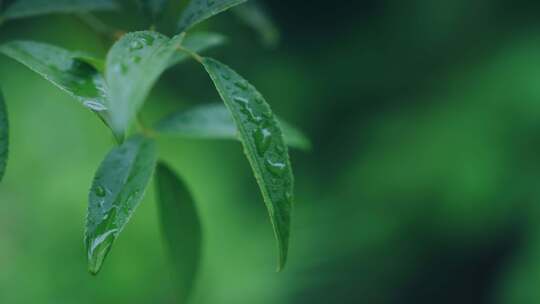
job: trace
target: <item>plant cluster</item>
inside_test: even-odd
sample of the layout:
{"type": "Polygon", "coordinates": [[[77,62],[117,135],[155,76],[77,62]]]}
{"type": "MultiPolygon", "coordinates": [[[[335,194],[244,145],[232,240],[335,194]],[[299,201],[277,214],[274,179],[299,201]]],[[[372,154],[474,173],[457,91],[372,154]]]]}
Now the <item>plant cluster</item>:
{"type": "MultiPolygon", "coordinates": [[[[277,118],[264,98],[255,87],[229,67],[217,60],[199,55],[205,50],[223,43],[225,37],[215,33],[190,31],[195,25],[217,14],[244,3],[247,0],[191,0],[179,18],[176,35],[169,37],[153,29],[124,33],[109,33],[113,39],[106,58],[100,58],[82,50],[72,51],[42,42],[18,40],[0,44],[0,53],[24,65],[70,95],[82,105],[94,113],[109,128],[117,143],[105,157],[95,175],[88,198],[88,209],[84,239],[90,273],[98,274],[114,242],[124,228],[140,203],[154,173],[163,231],[181,283],[182,294],[187,298],[199,264],[201,233],[201,225],[195,205],[186,185],[175,172],[160,160],[155,140],[159,136],[169,136],[213,139],[239,139],[252,169],[267,208],[279,249],[279,269],[284,267],[287,257],[293,196],[293,175],[289,157],[288,146],[304,149],[309,147],[309,141],[295,128],[277,118]],[[224,104],[205,104],[189,110],[173,113],[159,121],[152,127],[133,128],[137,123],[140,111],[152,88],[164,71],[188,59],[193,59],[205,69],[224,104]],[[175,258],[181,251],[184,259],[175,258]]],[[[20,0],[4,2],[0,1],[0,23],[22,18],[51,13],[73,13],[106,32],[107,26],[89,12],[99,10],[114,10],[122,12],[122,4],[113,0],[20,0]]],[[[4,174],[8,155],[8,122],[5,103],[0,93],[0,180],[4,174]]],[[[141,9],[154,18],[164,13],[167,0],[138,0],[141,9]]]]}

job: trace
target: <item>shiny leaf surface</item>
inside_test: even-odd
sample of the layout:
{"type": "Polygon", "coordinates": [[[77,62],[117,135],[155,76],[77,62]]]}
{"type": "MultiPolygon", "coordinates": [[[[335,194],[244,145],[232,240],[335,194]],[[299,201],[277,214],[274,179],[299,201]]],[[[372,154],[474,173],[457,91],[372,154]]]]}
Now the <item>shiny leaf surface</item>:
{"type": "Polygon", "coordinates": [[[182,40],[182,36],[176,36],[171,39],[159,33],[148,31],[127,33],[113,45],[107,57],[105,78],[109,88],[109,113],[111,121],[111,126],[117,138],[123,138],[128,128],[146,99],[151,89],[162,73],[168,67],[172,56],[179,46],[182,40]]]}
{"type": "Polygon", "coordinates": [[[233,7],[243,3],[248,0],[191,0],[181,16],[178,27],[180,32],[186,31],[193,26],[215,15],[225,11],[233,7]]]}
{"type": "Polygon", "coordinates": [[[288,152],[279,124],[263,96],[249,83],[241,76],[227,66],[211,58],[199,58],[213,81],[222,99],[230,112],[239,131],[239,135],[246,155],[250,163],[266,204],[278,243],[279,251],[279,258],[278,269],[282,269],[286,263],[289,243],[291,214],[293,199],[293,175],[288,152]]]}
{"type": "MultiPolygon", "coordinates": [[[[224,105],[215,103],[199,106],[185,111],[181,111],[174,113],[160,121],[156,126],[156,130],[162,134],[180,137],[191,138],[216,139],[238,139],[238,131],[230,113],[224,105]]],[[[309,140],[301,131],[280,119],[278,119],[279,125],[281,126],[286,144],[291,147],[306,150],[310,150],[311,144],[309,140]]]]}
{"type": "Polygon", "coordinates": [[[98,273],[113,243],[130,219],[141,201],[152,176],[157,159],[157,151],[154,141],[140,136],[136,136],[115,148],[109,153],[101,164],[94,178],[90,193],[85,236],[85,243],[87,251],[89,270],[93,275],[98,273]]]}
{"type": "Polygon", "coordinates": [[[103,76],[95,69],[91,66],[77,59],[80,55],[76,52],[72,52],[58,47],[47,44],[29,41],[14,41],[0,46],[0,52],[24,65],[73,97],[86,107],[94,111],[107,123],[108,121],[108,116],[106,112],[107,106],[107,89],[103,76]]]}

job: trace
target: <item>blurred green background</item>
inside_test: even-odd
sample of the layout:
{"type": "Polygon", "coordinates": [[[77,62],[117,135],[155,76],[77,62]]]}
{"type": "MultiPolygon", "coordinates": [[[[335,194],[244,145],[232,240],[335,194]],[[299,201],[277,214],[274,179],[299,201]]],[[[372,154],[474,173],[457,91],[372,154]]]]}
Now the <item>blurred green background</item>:
{"type": "MultiPolygon", "coordinates": [[[[540,303],[540,2],[525,0],[414,0],[310,1],[290,0],[265,3],[281,34],[281,43],[275,48],[264,47],[257,35],[231,14],[223,14],[198,28],[222,32],[230,38],[226,46],[209,52],[244,75],[265,95],[276,113],[305,130],[314,142],[311,153],[291,151],[296,178],[296,199],[290,260],[284,273],[275,273],[276,250],[264,205],[238,142],[165,139],[159,142],[164,157],[187,181],[197,201],[205,231],[203,265],[192,303],[376,303],[487,303],[516,304],[540,303]]],[[[0,56],[0,81],[9,106],[11,122],[11,156],[6,178],[0,186],[0,303],[174,303],[175,291],[159,229],[153,189],[149,191],[134,217],[116,244],[98,277],[88,275],[82,239],[88,192],[95,169],[114,143],[106,127],[67,95],[19,64],[0,56]]],[[[104,55],[109,44],[73,16],[53,15],[7,23],[0,30],[0,40],[32,39],[104,55]]],[[[218,99],[202,69],[192,62],[169,70],[154,90],[143,114],[149,121],[175,110],[218,99]]],[[[108,13],[99,15],[112,24],[134,24],[135,16],[108,13]]]]}

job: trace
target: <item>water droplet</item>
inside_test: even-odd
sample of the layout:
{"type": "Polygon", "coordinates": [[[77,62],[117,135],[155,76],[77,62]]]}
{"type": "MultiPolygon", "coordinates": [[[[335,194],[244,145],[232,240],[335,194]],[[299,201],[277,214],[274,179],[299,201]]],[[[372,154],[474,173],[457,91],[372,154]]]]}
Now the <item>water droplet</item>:
{"type": "Polygon", "coordinates": [[[98,197],[102,197],[106,196],[106,192],[105,188],[104,188],[101,186],[97,186],[95,189],[95,193],[98,197]]]}
{"type": "Polygon", "coordinates": [[[143,48],[144,47],[144,43],[142,41],[138,40],[133,40],[135,41],[132,41],[130,45],[130,48],[133,52],[133,50],[138,50],[143,48]]]}
{"type": "Polygon", "coordinates": [[[286,169],[286,164],[282,162],[275,162],[269,159],[267,159],[266,162],[266,167],[270,172],[272,174],[277,177],[280,177],[285,173],[286,169]]]}
{"type": "Polygon", "coordinates": [[[248,85],[246,81],[237,81],[236,83],[235,81],[235,86],[244,91],[248,89],[248,85]]]}
{"type": "Polygon", "coordinates": [[[233,99],[242,106],[241,112],[248,116],[249,120],[255,123],[258,123],[263,120],[260,116],[256,115],[254,110],[253,109],[249,104],[249,100],[243,97],[237,96],[236,95],[233,99]]]}
{"type": "Polygon", "coordinates": [[[104,111],[108,109],[101,103],[96,101],[92,101],[88,100],[90,101],[86,101],[82,104],[86,107],[94,111],[95,111],[99,112],[104,111]]]}
{"type": "Polygon", "coordinates": [[[272,134],[269,129],[265,128],[261,128],[263,129],[257,129],[254,133],[254,138],[257,150],[259,154],[259,156],[263,157],[265,152],[267,151],[271,143],[272,134]]]}
{"type": "Polygon", "coordinates": [[[93,274],[97,274],[101,268],[104,260],[111,247],[112,243],[115,239],[115,235],[118,229],[110,229],[101,234],[97,235],[96,237],[92,237],[86,240],[88,253],[89,271],[93,274]]]}
{"type": "Polygon", "coordinates": [[[225,79],[226,80],[230,80],[231,78],[231,76],[227,73],[221,73],[221,77],[225,79]]]}
{"type": "Polygon", "coordinates": [[[237,102],[245,105],[248,104],[249,100],[248,102],[248,99],[245,98],[240,96],[235,96],[233,99],[237,102]]]}

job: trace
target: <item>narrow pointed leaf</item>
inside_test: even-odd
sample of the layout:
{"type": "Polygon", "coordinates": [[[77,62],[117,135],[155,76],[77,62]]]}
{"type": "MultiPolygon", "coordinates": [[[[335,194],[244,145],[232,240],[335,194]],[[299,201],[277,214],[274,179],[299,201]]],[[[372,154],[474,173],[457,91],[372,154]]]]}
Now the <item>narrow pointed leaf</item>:
{"type": "Polygon", "coordinates": [[[202,234],[201,229],[201,225],[194,201],[188,189],[181,179],[175,175],[173,171],[164,164],[159,164],[156,173],[156,181],[160,219],[163,233],[166,244],[169,251],[174,273],[174,277],[178,283],[175,286],[177,291],[179,303],[187,303],[193,288],[200,263],[202,234]]]}
{"type": "Polygon", "coordinates": [[[9,130],[7,112],[6,106],[4,101],[2,92],[0,92],[0,181],[1,181],[5,173],[7,162],[8,157],[9,135],[9,130]]]}
{"type": "MultiPolygon", "coordinates": [[[[182,43],[182,47],[189,50],[193,52],[199,53],[215,47],[221,45],[226,42],[226,37],[222,35],[217,33],[207,32],[197,32],[195,33],[191,33],[186,36],[182,43]]],[[[173,66],[179,64],[185,60],[190,58],[190,56],[184,52],[175,52],[171,58],[168,66],[173,66]]]]}
{"type": "Polygon", "coordinates": [[[202,63],[209,74],[225,104],[231,113],[236,126],[247,157],[250,163],[266,204],[278,243],[279,251],[279,262],[278,269],[282,269],[286,263],[290,231],[290,223],[293,195],[293,176],[287,147],[284,140],[281,129],[268,104],[259,92],[243,78],[227,66],[211,58],[201,58],[202,63]]]}
{"type": "Polygon", "coordinates": [[[272,47],[278,44],[280,38],[280,34],[278,29],[271,18],[266,12],[263,6],[257,1],[250,1],[244,5],[234,8],[233,11],[238,18],[257,32],[260,36],[263,43],[267,46],[272,47]]]}
{"type": "Polygon", "coordinates": [[[127,33],[114,45],[107,56],[105,77],[109,88],[109,112],[111,120],[111,126],[117,138],[122,138],[149,94],[151,89],[160,76],[169,66],[170,59],[179,46],[182,40],[182,36],[176,36],[171,39],[159,33],[148,31],[127,33]]]}
{"type": "Polygon", "coordinates": [[[190,2],[182,14],[179,23],[179,31],[183,32],[195,25],[213,16],[245,2],[248,0],[191,0],[190,2]]]}
{"type": "Polygon", "coordinates": [[[125,142],[111,151],[101,164],[95,176],[89,196],[89,201],[85,237],[89,269],[92,274],[97,274],[101,267],[113,243],[128,222],[142,199],[153,173],[157,158],[157,153],[154,141],[141,136],[137,136],[125,142]]]}
{"type": "Polygon", "coordinates": [[[44,78],[56,86],[69,94],[86,107],[94,111],[107,123],[108,121],[108,116],[105,110],[107,109],[107,89],[103,76],[95,69],[91,66],[77,59],[78,53],[69,51],[58,47],[42,43],[27,41],[14,41],[0,46],[0,52],[24,65],[44,78]]]}
{"type": "Polygon", "coordinates": [[[2,15],[2,19],[12,19],[30,17],[53,13],[77,13],[100,10],[114,10],[117,6],[114,0],[34,0],[17,0],[6,8],[2,15]]]}
{"type": "MultiPolygon", "coordinates": [[[[223,104],[207,104],[184,111],[176,112],[160,121],[156,126],[156,130],[162,134],[188,138],[219,139],[238,139],[238,133],[237,128],[229,111],[223,104]]],[[[309,150],[311,146],[309,139],[298,129],[278,118],[279,125],[281,126],[286,144],[291,147],[305,150],[309,150]]]]}

